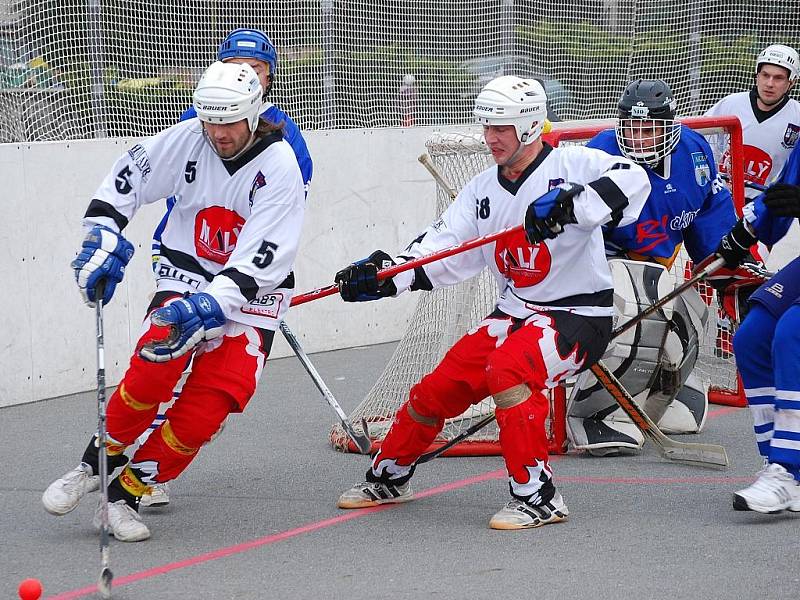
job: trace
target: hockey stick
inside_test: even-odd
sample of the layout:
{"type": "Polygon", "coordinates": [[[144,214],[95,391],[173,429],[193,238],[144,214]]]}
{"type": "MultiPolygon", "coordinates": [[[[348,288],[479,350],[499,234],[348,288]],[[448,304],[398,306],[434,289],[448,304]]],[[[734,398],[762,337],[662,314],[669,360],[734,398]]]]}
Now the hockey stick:
{"type": "Polygon", "coordinates": [[[361,454],[369,454],[372,443],[369,437],[366,420],[362,419],[362,434],[357,433],[352,426],[348,418],[301,346],[298,340],[285,322],[281,321],[280,328],[286,340],[327,402],[337,414],[343,427],[350,438],[358,448],[361,454]]]}
{"type": "MultiPolygon", "coordinates": [[[[402,263],[378,271],[377,280],[383,280],[403,272],[470,250],[495,241],[506,236],[523,230],[523,224],[515,226],[469,240],[460,243],[402,263]]],[[[290,306],[295,306],[337,293],[339,287],[336,284],[294,296],[290,306]]]]}
{"type": "Polygon", "coordinates": [[[611,335],[612,339],[620,335],[635,326],[641,321],[658,310],[666,304],[686,291],[695,284],[713,272],[717,270],[725,264],[725,259],[719,257],[710,263],[704,268],[696,273],[689,279],[669,292],[632,318],[613,330],[611,335]]]}
{"type": "Polygon", "coordinates": [[[715,467],[727,467],[729,463],[725,448],[719,445],[700,443],[684,443],[673,440],[665,435],[636,402],[630,394],[602,361],[598,361],[590,369],[600,383],[611,395],[638,428],[652,441],[657,445],[663,457],[673,461],[715,467]]]}
{"type": "Polygon", "coordinates": [[[496,419],[495,413],[494,412],[486,416],[452,439],[443,445],[433,450],[423,454],[415,461],[415,464],[422,464],[434,459],[462,441],[485,427],[496,419]]]}
{"type": "Polygon", "coordinates": [[[110,598],[113,577],[113,573],[110,569],[109,546],[108,480],[106,408],[104,354],[103,317],[103,306],[104,282],[100,282],[95,289],[97,373],[98,438],[99,448],[99,482],[101,494],[101,524],[100,535],[101,571],[98,581],[98,588],[103,598],[110,598]]]}
{"type": "Polygon", "coordinates": [[[453,200],[457,197],[457,193],[454,189],[444,177],[432,161],[430,157],[426,152],[418,157],[418,161],[424,166],[439,185],[453,200]]]}

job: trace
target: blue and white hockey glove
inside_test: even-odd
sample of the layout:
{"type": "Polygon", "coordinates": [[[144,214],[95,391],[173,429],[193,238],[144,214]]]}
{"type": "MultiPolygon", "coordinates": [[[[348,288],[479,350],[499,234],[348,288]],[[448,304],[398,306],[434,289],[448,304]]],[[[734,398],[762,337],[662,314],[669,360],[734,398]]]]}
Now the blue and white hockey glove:
{"type": "Polygon", "coordinates": [[[109,228],[101,225],[95,225],[82,243],[82,249],[79,254],[71,263],[79,290],[85,303],[93,307],[96,299],[96,291],[100,282],[104,282],[103,297],[103,304],[107,304],[111,300],[117,284],[122,281],[126,267],[134,253],[134,246],[121,235],[109,228]]]}
{"type": "Polygon", "coordinates": [[[397,294],[397,289],[391,278],[384,279],[379,281],[377,277],[378,271],[397,264],[391,256],[382,250],[377,250],[368,257],[352,264],[337,272],[335,278],[341,297],[348,302],[355,302],[370,301],[397,294]]]}
{"type": "Polygon", "coordinates": [[[205,293],[198,293],[177,299],[154,311],[150,316],[152,323],[158,326],[170,326],[170,333],[166,338],[146,343],[139,352],[141,357],[152,362],[165,362],[185,355],[201,342],[211,340],[223,335],[223,327],[226,321],[221,307],[212,295],[205,293]]]}
{"type": "Polygon", "coordinates": [[[541,196],[532,202],[526,210],[524,225],[527,239],[531,245],[537,244],[547,239],[552,239],[563,232],[565,224],[577,223],[574,214],[573,198],[585,190],[582,185],[571,183],[564,183],[541,196]]]}

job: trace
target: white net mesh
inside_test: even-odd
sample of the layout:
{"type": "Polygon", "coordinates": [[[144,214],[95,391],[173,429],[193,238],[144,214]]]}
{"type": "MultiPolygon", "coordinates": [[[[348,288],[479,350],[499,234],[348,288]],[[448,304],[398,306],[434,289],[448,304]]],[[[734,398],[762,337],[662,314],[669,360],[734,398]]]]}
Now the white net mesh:
{"type": "Polygon", "coordinates": [[[471,102],[482,85],[499,74],[522,74],[542,79],[555,114],[564,120],[611,116],[624,85],[634,77],[664,78],[673,86],[682,116],[699,114],[725,94],[750,87],[756,54],[771,42],[800,46],[800,11],[795,0],[674,0],[573,0],[564,4],[537,0],[276,0],[266,3],[249,0],[191,0],[184,2],[157,0],[0,0],[0,142],[149,135],[172,124],[190,101],[191,90],[227,32],[241,26],[263,28],[273,38],[279,53],[278,78],[272,98],[305,129],[462,124],[471,122],[471,102]],[[413,75],[414,82],[401,89],[405,75],[413,75]]]}
{"type": "MultiPolygon", "coordinates": [[[[396,411],[407,398],[410,388],[435,367],[453,343],[493,310],[498,292],[494,279],[487,270],[467,282],[421,295],[407,331],[382,374],[362,402],[350,415],[353,422],[368,421],[372,438],[382,439],[396,411]]],[[[701,284],[700,293],[710,306],[708,322],[700,343],[700,353],[694,371],[707,386],[727,394],[737,394],[736,369],[732,354],[730,323],[720,317],[713,289],[701,284]]],[[[459,134],[438,135],[426,144],[429,154],[446,181],[458,192],[474,175],[495,164],[479,132],[459,134]]],[[[486,399],[481,405],[471,408],[460,417],[447,422],[440,439],[449,441],[494,407],[491,399],[486,399]]],[[[614,121],[557,123],[556,130],[576,130],[579,139],[563,141],[558,145],[585,143],[604,127],[613,127],[614,121]]],[[[697,128],[712,141],[712,147],[723,150],[729,146],[730,134],[723,128],[705,128],[697,128]]],[[[483,443],[483,449],[500,450],[489,445],[497,440],[498,430],[495,423],[469,438],[469,443],[483,443]]],[[[691,264],[683,248],[671,270],[677,283],[682,282],[691,270],[691,264]]],[[[337,424],[331,431],[331,442],[337,449],[348,450],[348,437],[337,424]]],[[[443,212],[452,199],[441,187],[437,187],[437,214],[443,212]]]]}

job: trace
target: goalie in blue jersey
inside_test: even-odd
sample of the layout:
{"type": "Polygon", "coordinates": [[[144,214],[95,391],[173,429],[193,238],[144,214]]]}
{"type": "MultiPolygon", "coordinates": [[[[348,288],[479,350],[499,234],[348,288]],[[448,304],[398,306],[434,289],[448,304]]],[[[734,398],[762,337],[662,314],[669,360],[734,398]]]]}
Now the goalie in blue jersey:
{"type": "MultiPolygon", "coordinates": [[[[612,222],[603,229],[615,283],[615,299],[621,324],[672,289],[676,283],[669,272],[683,244],[696,264],[715,252],[720,240],[737,221],[732,196],[717,173],[711,148],[702,135],[675,120],[676,102],[668,84],[661,80],[635,80],[626,87],[618,104],[619,116],[617,127],[596,134],[587,146],[629,158],[645,168],[653,189],[637,221],[621,227],[612,222]]],[[[706,385],[692,374],[709,309],[694,288],[623,335],[608,348],[604,361],[663,430],[669,433],[693,433],[702,430],[708,409],[706,385]]],[[[619,408],[614,399],[588,374],[572,394],[568,411],[568,429],[573,445],[597,456],[638,451],[644,440],[640,431],[619,408]]],[[[749,269],[743,269],[743,276],[750,279],[749,269]]]]}

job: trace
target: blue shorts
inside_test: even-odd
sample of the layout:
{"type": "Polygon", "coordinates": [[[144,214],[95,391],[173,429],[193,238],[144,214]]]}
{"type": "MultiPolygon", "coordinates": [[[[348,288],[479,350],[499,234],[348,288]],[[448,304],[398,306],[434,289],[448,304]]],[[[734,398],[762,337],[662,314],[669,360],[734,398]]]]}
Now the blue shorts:
{"type": "Polygon", "coordinates": [[[749,302],[757,303],[764,307],[778,320],[792,304],[800,303],[800,256],[778,271],[776,275],[759,287],[750,297],[749,302]]]}

